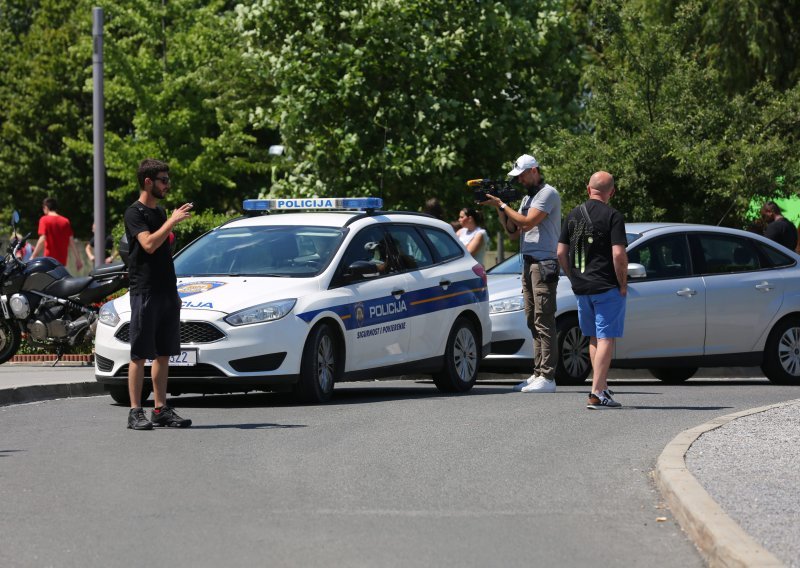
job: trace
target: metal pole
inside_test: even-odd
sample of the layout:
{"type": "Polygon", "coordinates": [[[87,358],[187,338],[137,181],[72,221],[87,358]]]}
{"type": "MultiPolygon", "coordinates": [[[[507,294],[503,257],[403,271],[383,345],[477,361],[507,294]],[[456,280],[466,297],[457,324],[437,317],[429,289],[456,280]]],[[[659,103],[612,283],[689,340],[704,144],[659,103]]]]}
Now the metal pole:
{"type": "Polygon", "coordinates": [[[104,153],[104,94],[103,71],[103,28],[104,12],[102,7],[94,7],[92,12],[93,20],[92,32],[93,36],[93,136],[94,158],[93,169],[94,185],[94,239],[95,267],[103,266],[105,260],[105,251],[106,231],[105,220],[106,216],[105,205],[105,176],[104,153]]]}
{"type": "Polygon", "coordinates": [[[498,264],[504,260],[505,260],[504,245],[504,239],[503,241],[505,235],[503,230],[499,230],[497,234],[497,240],[498,246],[497,244],[496,263],[498,264]]]}

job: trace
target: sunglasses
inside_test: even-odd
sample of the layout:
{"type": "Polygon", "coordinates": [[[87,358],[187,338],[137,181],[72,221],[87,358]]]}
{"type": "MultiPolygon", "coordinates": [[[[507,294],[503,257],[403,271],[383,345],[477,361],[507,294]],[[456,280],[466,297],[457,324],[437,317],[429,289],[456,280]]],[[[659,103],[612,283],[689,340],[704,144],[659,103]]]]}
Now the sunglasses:
{"type": "Polygon", "coordinates": [[[170,184],[170,178],[167,176],[164,176],[160,177],[155,177],[154,179],[159,181],[166,185],[170,184]]]}

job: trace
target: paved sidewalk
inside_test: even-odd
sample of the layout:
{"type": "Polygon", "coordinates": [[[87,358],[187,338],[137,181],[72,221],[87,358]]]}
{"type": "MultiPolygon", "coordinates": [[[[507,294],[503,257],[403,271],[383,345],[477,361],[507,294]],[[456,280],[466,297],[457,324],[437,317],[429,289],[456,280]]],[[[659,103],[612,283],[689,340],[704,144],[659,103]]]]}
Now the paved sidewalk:
{"type": "Polygon", "coordinates": [[[32,364],[17,364],[7,363],[0,366],[0,406],[69,397],[92,396],[105,394],[102,385],[95,380],[93,366],[80,362],[60,362],[56,367],[52,367],[52,363],[32,364]]]}
{"type": "MultiPolygon", "coordinates": [[[[785,566],[800,568],[800,491],[800,450],[800,399],[723,416],[679,434],[664,450],[658,460],[656,475],[659,487],[682,527],[698,547],[710,566],[785,566]]],[[[57,398],[104,395],[104,389],[94,380],[94,366],[76,362],[61,362],[54,368],[48,364],[0,365],[0,406],[57,398]]],[[[512,375],[503,375],[505,381],[512,375]]]]}

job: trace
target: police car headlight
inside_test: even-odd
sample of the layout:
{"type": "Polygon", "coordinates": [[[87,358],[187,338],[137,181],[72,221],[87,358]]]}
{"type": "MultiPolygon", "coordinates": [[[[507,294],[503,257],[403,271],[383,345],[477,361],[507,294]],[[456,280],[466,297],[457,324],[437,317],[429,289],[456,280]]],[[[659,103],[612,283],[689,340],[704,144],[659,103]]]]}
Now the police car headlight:
{"type": "Polygon", "coordinates": [[[522,294],[515,296],[489,302],[490,313],[503,313],[517,311],[524,309],[524,302],[522,294]]]}
{"type": "Polygon", "coordinates": [[[238,326],[265,322],[278,320],[290,313],[296,303],[296,299],[285,299],[266,303],[251,307],[232,314],[223,318],[227,323],[234,326],[238,326]]]}
{"type": "Polygon", "coordinates": [[[120,318],[115,308],[113,301],[109,301],[103,305],[100,309],[99,314],[99,321],[104,324],[114,327],[120,322],[120,318]]]}

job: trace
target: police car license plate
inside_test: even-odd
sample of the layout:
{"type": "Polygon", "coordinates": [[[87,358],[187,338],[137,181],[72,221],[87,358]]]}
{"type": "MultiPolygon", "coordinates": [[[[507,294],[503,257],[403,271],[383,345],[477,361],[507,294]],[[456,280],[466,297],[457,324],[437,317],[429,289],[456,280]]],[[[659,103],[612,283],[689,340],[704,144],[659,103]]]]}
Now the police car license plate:
{"type": "MultiPolygon", "coordinates": [[[[197,350],[182,350],[179,355],[170,356],[169,361],[169,366],[195,366],[197,363],[197,350]]],[[[145,363],[146,366],[151,366],[154,361],[147,359],[145,363]]]]}

